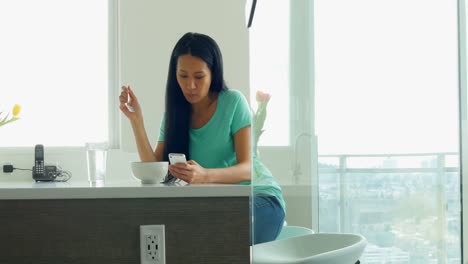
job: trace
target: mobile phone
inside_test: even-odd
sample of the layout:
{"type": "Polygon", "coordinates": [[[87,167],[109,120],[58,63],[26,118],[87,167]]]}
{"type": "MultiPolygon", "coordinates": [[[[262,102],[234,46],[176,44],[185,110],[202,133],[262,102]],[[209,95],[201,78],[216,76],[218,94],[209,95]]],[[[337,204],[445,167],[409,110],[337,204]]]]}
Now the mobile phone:
{"type": "Polygon", "coordinates": [[[185,155],[186,154],[180,153],[169,153],[168,156],[169,156],[169,160],[171,165],[178,163],[187,163],[187,161],[185,155]]]}

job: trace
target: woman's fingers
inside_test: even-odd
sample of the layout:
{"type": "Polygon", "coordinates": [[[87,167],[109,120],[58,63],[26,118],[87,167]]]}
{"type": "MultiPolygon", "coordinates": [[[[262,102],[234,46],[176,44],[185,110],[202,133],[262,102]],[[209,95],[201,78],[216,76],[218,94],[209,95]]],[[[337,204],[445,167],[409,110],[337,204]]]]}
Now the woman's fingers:
{"type": "Polygon", "coordinates": [[[127,102],[126,97],[126,95],[122,93],[121,94],[119,97],[119,100],[121,104],[123,104],[127,102]]]}
{"type": "Polygon", "coordinates": [[[128,88],[124,86],[122,86],[122,90],[119,97],[119,101],[122,103],[126,103],[128,100],[128,88]]]}
{"type": "MultiPolygon", "coordinates": [[[[119,100],[120,104],[119,107],[122,112],[128,117],[130,118],[130,116],[131,112],[128,106],[129,104],[129,86],[122,86],[121,88],[121,92],[119,96],[119,100]]],[[[132,108],[131,108],[132,110],[134,109],[132,108]]]]}
{"type": "Polygon", "coordinates": [[[183,163],[176,163],[178,164],[171,165],[169,166],[169,170],[174,176],[183,177],[190,175],[191,169],[187,164],[183,163]]]}
{"type": "Polygon", "coordinates": [[[137,99],[137,98],[133,91],[130,87],[129,85],[127,88],[127,91],[130,96],[130,100],[132,101],[135,101],[136,103],[137,99]]]}
{"type": "Polygon", "coordinates": [[[177,172],[181,172],[186,171],[191,169],[186,165],[188,164],[182,163],[177,163],[172,165],[171,166],[170,164],[169,169],[172,169],[177,172]]]}
{"type": "Polygon", "coordinates": [[[131,86],[122,86],[121,89],[122,89],[119,99],[121,103],[125,103],[130,113],[131,112],[135,112],[139,111],[140,108],[139,107],[138,101],[136,96],[130,87],[131,86]]]}
{"type": "Polygon", "coordinates": [[[122,86],[121,88],[121,92],[129,93],[128,92],[128,88],[129,90],[128,86],[122,86]]]}
{"type": "Polygon", "coordinates": [[[120,102],[119,109],[126,114],[127,114],[128,110],[125,104],[126,103],[120,102]]]}

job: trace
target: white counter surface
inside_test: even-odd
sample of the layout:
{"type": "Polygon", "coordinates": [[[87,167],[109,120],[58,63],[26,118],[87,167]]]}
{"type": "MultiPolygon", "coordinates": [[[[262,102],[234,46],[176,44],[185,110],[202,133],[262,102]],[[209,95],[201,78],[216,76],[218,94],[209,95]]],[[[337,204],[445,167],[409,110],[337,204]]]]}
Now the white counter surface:
{"type": "Polygon", "coordinates": [[[0,200],[15,200],[19,199],[23,200],[32,199],[86,199],[109,198],[171,198],[194,197],[248,197],[251,192],[250,186],[241,185],[219,184],[201,184],[181,186],[174,185],[170,186],[159,184],[142,184],[136,181],[122,182],[111,182],[99,187],[92,186],[87,182],[71,182],[4,182],[0,183],[0,200]]]}

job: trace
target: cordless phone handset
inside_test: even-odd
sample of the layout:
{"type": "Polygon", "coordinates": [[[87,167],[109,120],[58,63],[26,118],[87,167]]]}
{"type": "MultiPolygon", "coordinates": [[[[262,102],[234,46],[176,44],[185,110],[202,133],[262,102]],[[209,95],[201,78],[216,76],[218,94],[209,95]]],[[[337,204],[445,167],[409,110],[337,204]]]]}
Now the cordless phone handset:
{"type": "Polygon", "coordinates": [[[41,181],[54,181],[58,174],[57,171],[57,167],[52,165],[48,165],[46,166],[44,162],[44,147],[42,144],[38,144],[36,145],[35,146],[35,158],[34,165],[32,171],[32,176],[33,178],[36,182],[41,181]]]}
{"type": "Polygon", "coordinates": [[[35,145],[35,161],[33,169],[33,177],[43,177],[45,176],[44,163],[44,146],[41,144],[37,144],[39,145],[35,145]]]}

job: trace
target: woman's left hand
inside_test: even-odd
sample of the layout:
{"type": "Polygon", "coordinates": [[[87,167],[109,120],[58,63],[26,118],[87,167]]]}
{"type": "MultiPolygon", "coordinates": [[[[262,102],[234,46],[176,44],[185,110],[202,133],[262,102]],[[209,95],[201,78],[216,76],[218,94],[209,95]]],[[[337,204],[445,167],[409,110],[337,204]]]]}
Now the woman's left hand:
{"type": "Polygon", "coordinates": [[[190,160],[185,163],[179,163],[169,166],[169,170],[172,175],[186,182],[191,184],[198,183],[207,183],[208,181],[207,173],[207,169],[203,168],[203,167],[193,160],[190,160]]]}

